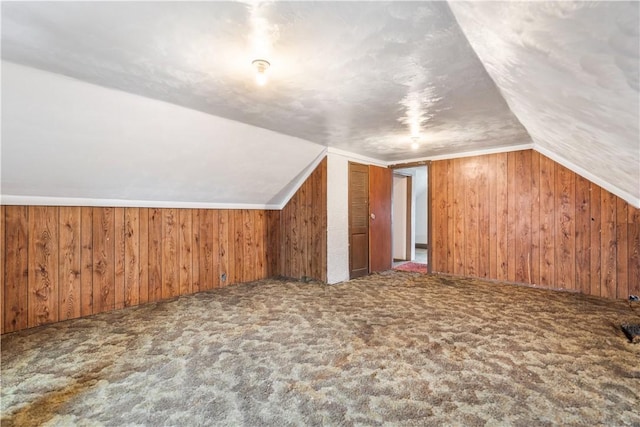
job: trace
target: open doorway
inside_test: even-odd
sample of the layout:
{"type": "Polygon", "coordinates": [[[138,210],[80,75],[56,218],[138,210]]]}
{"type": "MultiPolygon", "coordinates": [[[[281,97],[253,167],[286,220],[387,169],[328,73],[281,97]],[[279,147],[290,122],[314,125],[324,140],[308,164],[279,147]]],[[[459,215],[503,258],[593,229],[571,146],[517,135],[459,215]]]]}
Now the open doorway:
{"type": "Polygon", "coordinates": [[[394,267],[410,262],[426,265],[428,257],[428,212],[427,181],[428,177],[427,166],[418,166],[394,170],[393,181],[392,208],[392,243],[394,267]]]}

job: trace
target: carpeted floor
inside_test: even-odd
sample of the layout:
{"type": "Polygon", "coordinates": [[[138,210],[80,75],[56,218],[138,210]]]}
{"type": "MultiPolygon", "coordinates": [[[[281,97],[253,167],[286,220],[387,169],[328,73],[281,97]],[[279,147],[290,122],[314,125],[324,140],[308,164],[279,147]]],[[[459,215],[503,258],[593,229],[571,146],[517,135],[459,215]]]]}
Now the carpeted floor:
{"type": "Polygon", "coordinates": [[[618,325],[640,319],[627,303],[529,288],[403,272],[388,272],[332,286],[269,280],[232,287],[2,336],[2,426],[67,425],[151,426],[270,425],[640,425],[640,345],[629,343],[618,325]]]}
{"type": "Polygon", "coordinates": [[[393,268],[395,270],[409,272],[423,273],[427,273],[428,272],[428,268],[426,264],[423,264],[411,262],[406,262],[404,263],[399,265],[393,268]]]}

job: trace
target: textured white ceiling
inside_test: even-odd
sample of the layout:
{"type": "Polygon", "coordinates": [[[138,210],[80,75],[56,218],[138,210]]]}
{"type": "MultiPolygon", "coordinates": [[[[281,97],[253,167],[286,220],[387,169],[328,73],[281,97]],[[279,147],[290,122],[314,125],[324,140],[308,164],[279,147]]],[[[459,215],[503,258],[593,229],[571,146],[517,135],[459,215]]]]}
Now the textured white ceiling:
{"type": "Polygon", "coordinates": [[[451,2],[450,6],[470,42],[512,110],[528,131],[538,150],[558,156],[591,175],[600,182],[609,184],[617,189],[617,193],[638,205],[640,200],[640,96],[639,88],[640,66],[640,2],[451,2]]]}
{"type": "MultiPolygon", "coordinates": [[[[227,192],[239,201],[275,200],[289,191],[279,183],[289,182],[308,165],[316,150],[307,141],[389,161],[507,147],[534,142],[539,151],[552,154],[578,172],[584,171],[637,205],[640,198],[640,138],[638,128],[638,3],[596,2],[262,2],[2,2],[2,59],[209,114],[212,122],[202,128],[214,129],[223,117],[301,139],[271,138],[270,148],[288,163],[289,171],[279,173],[277,164],[261,166],[260,172],[275,179],[278,184],[255,186],[252,175],[214,191],[220,199],[227,192]],[[250,62],[260,56],[272,62],[269,84],[256,87],[250,62]],[[410,150],[410,134],[419,133],[421,148],[410,150]],[[288,156],[291,143],[300,144],[299,155],[288,156]]],[[[259,162],[261,153],[237,149],[237,144],[252,143],[250,128],[239,127],[234,137],[207,148],[207,157],[222,156],[228,164],[253,165],[259,162]]],[[[7,174],[5,166],[34,142],[11,135],[33,134],[16,127],[11,134],[3,131],[3,179],[20,180],[7,174]]],[[[158,197],[202,200],[208,192],[193,193],[184,179],[170,192],[157,188],[158,197]]],[[[211,184],[210,176],[200,175],[190,167],[203,159],[195,153],[171,173],[211,184]]],[[[122,117],[102,118],[116,137],[123,126],[122,117]]],[[[60,128],[82,127],[86,116],[66,117],[60,128]]],[[[87,130],[69,141],[82,137],[97,146],[106,141],[87,130]]],[[[60,152],[73,152],[73,144],[62,137],[55,140],[60,152]]],[[[106,164],[103,175],[118,174],[122,166],[115,160],[110,170],[106,164]]],[[[143,148],[146,142],[142,133],[131,139],[129,143],[143,148]]],[[[149,172],[134,178],[153,188],[149,172]]],[[[170,162],[169,153],[155,153],[159,162],[170,162]]],[[[57,132],[56,123],[47,122],[51,132],[57,132]]],[[[25,129],[38,123],[22,120],[25,129]]],[[[93,196],[103,197],[97,185],[93,196]]],[[[53,186],[56,177],[47,176],[53,186]]]]}
{"type": "Polygon", "coordinates": [[[531,142],[529,136],[508,107],[461,32],[446,2],[303,2],[266,2],[259,5],[235,2],[6,2],[2,4],[2,56],[7,60],[156,99],[383,160],[393,160],[469,151],[531,142]],[[256,87],[250,62],[263,55],[272,63],[269,85],[256,87]],[[422,147],[415,152],[410,149],[412,127],[420,134],[422,147]],[[256,47],[256,35],[265,43],[256,47]]]}

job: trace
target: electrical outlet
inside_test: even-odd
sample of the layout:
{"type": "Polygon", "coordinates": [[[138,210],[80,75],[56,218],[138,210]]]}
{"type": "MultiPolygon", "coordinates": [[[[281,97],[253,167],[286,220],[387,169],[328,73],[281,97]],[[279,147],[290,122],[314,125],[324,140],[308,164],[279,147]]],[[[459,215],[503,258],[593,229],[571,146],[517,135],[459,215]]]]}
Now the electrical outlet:
{"type": "Polygon", "coordinates": [[[226,274],[227,273],[222,273],[220,276],[220,278],[221,282],[225,282],[227,277],[226,274]]]}

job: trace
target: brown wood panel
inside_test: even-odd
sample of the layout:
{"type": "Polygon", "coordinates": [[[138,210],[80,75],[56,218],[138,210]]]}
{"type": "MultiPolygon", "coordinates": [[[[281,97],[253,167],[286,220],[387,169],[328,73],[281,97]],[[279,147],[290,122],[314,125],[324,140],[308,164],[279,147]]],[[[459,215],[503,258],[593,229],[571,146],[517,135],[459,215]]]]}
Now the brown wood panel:
{"type": "Polygon", "coordinates": [[[207,209],[199,209],[199,237],[200,241],[199,258],[200,290],[208,290],[213,289],[213,255],[214,251],[213,242],[213,224],[212,211],[207,209]]]}
{"type": "Polygon", "coordinates": [[[628,272],[629,294],[632,295],[640,296],[640,209],[629,206],[628,209],[628,222],[629,226],[628,231],[628,272]]]}
{"type": "Polygon", "coordinates": [[[93,208],[89,207],[81,207],[81,232],[80,236],[81,244],[81,272],[80,276],[81,288],[80,294],[81,300],[81,316],[87,316],[93,314],[93,223],[93,208]]]}
{"type": "Polygon", "coordinates": [[[179,265],[179,282],[178,291],[179,295],[191,294],[193,291],[192,282],[193,284],[192,271],[193,268],[192,247],[193,230],[192,209],[178,209],[179,228],[178,243],[179,265]]]}
{"type": "Polygon", "coordinates": [[[370,272],[377,272],[391,269],[392,261],[391,211],[392,199],[392,169],[375,166],[369,166],[369,213],[374,215],[369,215],[369,268],[370,272]]]}
{"type": "Polygon", "coordinates": [[[192,226],[193,230],[192,243],[192,290],[194,293],[202,290],[200,279],[201,243],[200,227],[201,221],[201,214],[202,210],[198,209],[194,209],[192,213],[192,226]]]}
{"type": "Polygon", "coordinates": [[[28,285],[29,289],[28,300],[28,326],[32,327],[58,321],[59,316],[58,273],[59,262],[58,257],[58,222],[58,211],[55,207],[43,206],[30,206],[29,211],[29,272],[28,285]]]}
{"type": "Polygon", "coordinates": [[[320,246],[321,248],[318,254],[320,258],[319,269],[320,279],[325,282],[327,281],[327,203],[327,158],[325,157],[320,165],[320,171],[318,179],[321,181],[320,186],[320,193],[315,200],[319,200],[319,208],[316,206],[320,213],[321,222],[320,231],[322,232],[317,235],[320,240],[320,246]]]}
{"type": "Polygon", "coordinates": [[[487,197],[489,193],[488,172],[489,163],[488,156],[478,156],[477,186],[478,237],[478,256],[477,273],[478,277],[489,277],[490,265],[490,216],[490,203],[487,197]]]}
{"type": "Polygon", "coordinates": [[[628,238],[628,204],[617,196],[616,199],[616,279],[617,283],[616,290],[616,298],[624,299],[628,297],[629,293],[628,271],[629,267],[628,238]]]}
{"type": "Polygon", "coordinates": [[[540,285],[546,287],[553,287],[555,282],[555,195],[555,163],[550,159],[543,156],[540,160],[540,228],[539,232],[540,238],[540,285]]]}
{"type": "Polygon", "coordinates": [[[516,202],[517,198],[516,179],[516,166],[517,152],[511,152],[507,154],[507,172],[508,176],[507,185],[507,194],[508,214],[506,219],[507,227],[507,280],[512,282],[516,281],[516,261],[517,257],[516,250],[517,233],[516,226],[517,217],[516,202]]]}
{"type": "Polygon", "coordinates": [[[508,207],[508,192],[507,183],[509,179],[508,174],[508,158],[507,153],[501,153],[496,155],[496,185],[497,189],[496,208],[497,223],[496,228],[497,251],[496,255],[497,269],[497,280],[507,280],[508,272],[507,264],[508,262],[508,235],[507,218],[509,214],[508,207]]]}
{"type": "Polygon", "coordinates": [[[243,279],[244,267],[244,263],[247,262],[244,258],[244,248],[245,244],[244,239],[244,229],[243,210],[234,210],[233,213],[234,245],[235,271],[235,283],[241,283],[245,280],[243,279]]]}
{"type": "Polygon", "coordinates": [[[153,208],[149,210],[148,233],[148,301],[150,302],[159,301],[162,297],[162,261],[163,257],[162,250],[162,210],[157,208],[153,208]]]}
{"type": "Polygon", "coordinates": [[[4,334],[4,303],[5,299],[4,295],[5,281],[5,264],[6,260],[5,253],[6,255],[5,236],[5,205],[0,205],[0,334],[4,334]]]}
{"type": "MultiPolygon", "coordinates": [[[[446,171],[447,191],[446,195],[447,203],[446,201],[447,213],[447,241],[444,245],[446,249],[446,255],[447,259],[446,264],[446,272],[454,272],[454,255],[455,227],[454,184],[454,168],[453,160],[446,160],[446,171]]],[[[436,165],[438,163],[431,163],[430,168],[436,165]]],[[[429,235],[432,235],[429,230],[429,235]]]]}
{"type": "Polygon", "coordinates": [[[99,313],[115,309],[115,304],[114,286],[115,274],[115,237],[114,208],[93,208],[93,313],[99,313]]]}
{"type": "Polygon", "coordinates": [[[531,168],[530,172],[531,190],[531,241],[530,258],[531,284],[540,284],[540,194],[540,154],[535,151],[531,151],[531,168]]]}
{"type": "Polygon", "coordinates": [[[229,211],[225,210],[221,210],[219,213],[219,226],[218,230],[219,240],[219,256],[220,264],[219,262],[220,278],[220,286],[225,286],[229,285],[228,276],[229,264],[233,262],[229,260],[228,256],[229,238],[229,211]]]}
{"type": "Polygon", "coordinates": [[[447,194],[448,162],[438,162],[429,169],[430,173],[430,187],[429,196],[432,207],[432,220],[435,231],[433,236],[431,249],[432,253],[432,267],[434,272],[447,272],[447,249],[446,245],[448,240],[447,194]]]}
{"type": "Polygon", "coordinates": [[[488,199],[487,203],[488,207],[489,232],[488,236],[489,240],[489,268],[488,277],[497,277],[498,267],[497,255],[498,235],[498,211],[497,194],[498,190],[497,179],[497,156],[487,156],[488,166],[488,199]]]}
{"type": "Polygon", "coordinates": [[[615,298],[617,294],[616,284],[616,261],[617,257],[616,248],[616,221],[617,217],[616,212],[616,197],[612,194],[606,191],[602,191],[601,194],[601,287],[601,295],[608,298],[615,298]]]}
{"type": "Polygon", "coordinates": [[[479,239],[478,216],[479,218],[478,203],[478,177],[479,171],[478,158],[473,158],[465,161],[465,165],[458,172],[463,174],[465,182],[464,189],[464,226],[463,230],[465,242],[463,246],[464,250],[464,275],[474,277],[478,277],[478,259],[479,239]]]}
{"type": "Polygon", "coordinates": [[[555,287],[565,289],[573,289],[575,280],[575,174],[564,167],[556,163],[556,187],[555,191],[556,205],[555,219],[556,257],[556,262],[555,287]]]}
{"type": "Polygon", "coordinates": [[[219,210],[210,210],[211,220],[211,264],[211,287],[216,288],[220,287],[220,270],[219,247],[219,210]]]}
{"type": "MultiPolygon", "coordinates": [[[[265,236],[266,232],[265,211],[261,210],[253,210],[254,228],[254,249],[255,263],[254,280],[258,280],[267,277],[267,270],[265,246],[265,236]]],[[[307,241],[307,247],[308,245],[308,239],[307,241]]]]}
{"type": "MultiPolygon", "coordinates": [[[[267,277],[275,277],[279,275],[280,243],[280,211],[274,210],[270,210],[266,212],[267,218],[267,246],[266,250],[267,264],[268,265],[267,272],[267,277]]],[[[322,239],[314,239],[314,245],[318,246],[318,242],[322,239]]]]}
{"type": "Polygon", "coordinates": [[[600,187],[590,182],[590,192],[591,196],[590,205],[590,218],[591,222],[590,233],[590,275],[591,277],[590,294],[598,296],[602,295],[601,286],[601,235],[601,224],[602,210],[601,195],[602,191],[600,187]]]}
{"type": "Polygon", "coordinates": [[[296,257],[298,261],[298,273],[301,278],[306,278],[309,274],[307,262],[310,257],[308,252],[309,247],[308,228],[309,214],[307,210],[307,201],[311,196],[308,189],[310,181],[308,179],[303,182],[298,191],[298,212],[296,216],[298,236],[297,252],[296,257]]]}
{"type": "Polygon", "coordinates": [[[4,293],[4,333],[28,328],[28,286],[29,268],[28,264],[29,242],[29,208],[25,206],[5,206],[5,247],[6,251],[4,293]]]}
{"type": "Polygon", "coordinates": [[[81,207],[59,207],[59,288],[59,321],[80,317],[81,313],[81,207]]]}
{"type": "Polygon", "coordinates": [[[140,257],[140,208],[126,207],[124,214],[124,238],[125,254],[124,287],[123,305],[126,307],[137,306],[140,302],[140,280],[141,276],[140,257]]]}
{"type": "Polygon", "coordinates": [[[125,270],[126,266],[125,251],[126,253],[125,244],[125,209],[121,207],[117,207],[113,209],[114,215],[114,227],[115,231],[114,240],[115,271],[114,282],[114,298],[115,302],[114,307],[116,309],[120,309],[125,307],[125,270]]]}
{"type": "Polygon", "coordinates": [[[256,261],[255,256],[254,241],[255,235],[254,237],[252,228],[253,220],[253,211],[249,210],[242,210],[242,232],[243,244],[242,251],[243,255],[242,270],[242,282],[249,282],[255,280],[255,267],[256,261]]]}
{"type": "Polygon", "coordinates": [[[149,302],[149,265],[150,261],[149,254],[149,217],[150,209],[146,208],[139,208],[139,260],[138,264],[139,268],[139,299],[140,305],[149,302]]]}
{"type": "Polygon", "coordinates": [[[179,237],[180,227],[177,209],[162,209],[162,292],[162,299],[167,299],[176,297],[180,295],[180,287],[179,246],[179,237]]]}
{"type": "Polygon", "coordinates": [[[231,210],[228,213],[228,229],[227,244],[226,249],[228,262],[227,275],[227,285],[238,283],[236,271],[237,269],[235,245],[235,211],[231,210]]]}
{"type": "Polygon", "coordinates": [[[582,293],[586,294],[590,294],[591,274],[591,267],[590,263],[591,257],[591,237],[590,233],[591,227],[590,207],[591,201],[590,184],[588,180],[580,176],[576,175],[575,192],[575,274],[575,284],[574,288],[582,293]]]}
{"type": "Polygon", "coordinates": [[[454,214],[453,221],[454,232],[453,249],[453,259],[454,257],[453,273],[457,275],[465,275],[465,232],[465,192],[466,182],[463,163],[463,159],[453,159],[453,166],[454,174],[453,179],[454,192],[453,197],[454,214]]]}
{"type": "Polygon", "coordinates": [[[531,215],[531,177],[532,173],[531,166],[531,151],[526,150],[513,153],[515,175],[513,180],[515,184],[515,247],[511,250],[515,251],[515,281],[522,283],[533,283],[531,265],[531,250],[532,246],[531,227],[532,222],[531,215]]]}

